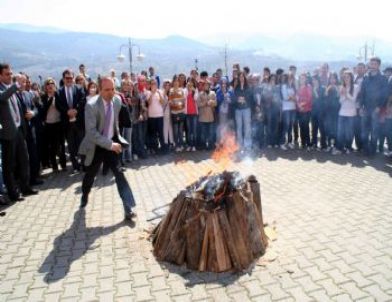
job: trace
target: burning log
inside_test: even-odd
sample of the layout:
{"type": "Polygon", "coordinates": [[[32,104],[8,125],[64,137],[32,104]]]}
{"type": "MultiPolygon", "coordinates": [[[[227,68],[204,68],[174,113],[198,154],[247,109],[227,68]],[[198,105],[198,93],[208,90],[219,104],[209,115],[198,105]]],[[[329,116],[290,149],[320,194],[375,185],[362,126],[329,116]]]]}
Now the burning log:
{"type": "Polygon", "coordinates": [[[152,235],[154,257],[161,261],[165,261],[181,265],[185,264],[190,269],[202,271],[222,272],[231,270],[238,271],[246,269],[255,259],[264,254],[268,243],[267,238],[264,232],[259,184],[253,175],[244,180],[238,172],[225,172],[218,174],[208,174],[189,186],[174,199],[167,214],[155,229],[152,235]]]}

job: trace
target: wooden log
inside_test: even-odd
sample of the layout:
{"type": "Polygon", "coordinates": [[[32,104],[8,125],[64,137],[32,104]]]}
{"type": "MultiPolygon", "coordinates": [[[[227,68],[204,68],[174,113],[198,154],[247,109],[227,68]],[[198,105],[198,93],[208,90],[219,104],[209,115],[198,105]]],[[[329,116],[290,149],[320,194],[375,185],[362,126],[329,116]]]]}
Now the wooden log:
{"type": "Polygon", "coordinates": [[[260,256],[265,252],[265,248],[261,239],[262,238],[260,226],[258,222],[257,223],[258,218],[256,212],[258,211],[256,206],[252,199],[252,192],[249,190],[243,190],[244,212],[244,216],[247,223],[247,232],[248,230],[247,238],[249,238],[249,247],[252,253],[253,259],[260,256]]]}
{"type": "Polygon", "coordinates": [[[213,215],[215,214],[211,213],[208,213],[207,219],[208,231],[208,241],[207,262],[207,270],[210,271],[214,272],[218,272],[218,264],[216,246],[216,239],[214,235],[213,215]]]}
{"type": "Polygon", "coordinates": [[[226,206],[229,223],[233,237],[234,244],[237,248],[239,258],[239,262],[241,269],[247,268],[253,259],[252,253],[249,246],[248,235],[248,228],[244,216],[244,207],[243,200],[239,192],[239,191],[233,193],[232,197],[227,196],[227,206],[226,206]]]}
{"type": "Polygon", "coordinates": [[[163,260],[181,265],[184,264],[186,247],[185,224],[187,212],[189,208],[190,204],[186,199],[184,199],[182,208],[178,216],[174,226],[171,231],[168,244],[163,254],[163,260]]]}
{"type": "Polygon", "coordinates": [[[219,221],[218,214],[216,210],[212,215],[213,228],[214,230],[213,234],[215,241],[215,247],[217,262],[217,272],[222,272],[230,270],[232,267],[228,250],[219,221]]]}
{"type": "MultiPolygon", "coordinates": [[[[197,211],[194,204],[194,211],[188,211],[188,214],[194,213],[194,217],[191,216],[187,219],[185,229],[186,227],[186,263],[188,268],[195,270],[197,270],[199,265],[202,246],[205,229],[206,222],[205,221],[204,215],[197,211]]],[[[193,200],[192,203],[196,203],[193,200]]]]}
{"type": "Polygon", "coordinates": [[[185,204],[184,199],[185,201],[185,192],[181,192],[173,201],[171,204],[169,211],[165,217],[161,222],[157,231],[157,233],[154,248],[154,254],[158,260],[164,260],[164,256],[168,247],[170,244],[170,237],[176,224],[178,217],[182,210],[185,204]]]}
{"type": "Polygon", "coordinates": [[[209,232],[210,224],[208,224],[208,219],[204,219],[206,220],[206,224],[205,226],[203,240],[202,247],[199,260],[199,265],[198,267],[199,271],[205,271],[207,266],[207,260],[208,256],[207,251],[208,253],[209,238],[208,234],[209,232]]]}
{"type": "Polygon", "coordinates": [[[265,248],[268,246],[268,239],[265,233],[264,228],[263,215],[261,198],[260,191],[260,185],[255,176],[252,175],[248,177],[248,182],[249,188],[252,192],[252,199],[255,204],[257,207],[257,220],[260,226],[261,234],[261,239],[265,248]]]}
{"type": "Polygon", "coordinates": [[[224,240],[226,242],[228,250],[229,255],[233,266],[235,270],[240,271],[241,269],[240,261],[239,256],[237,250],[237,246],[235,245],[233,236],[229,222],[225,211],[222,210],[217,212],[219,221],[221,226],[224,240]]]}

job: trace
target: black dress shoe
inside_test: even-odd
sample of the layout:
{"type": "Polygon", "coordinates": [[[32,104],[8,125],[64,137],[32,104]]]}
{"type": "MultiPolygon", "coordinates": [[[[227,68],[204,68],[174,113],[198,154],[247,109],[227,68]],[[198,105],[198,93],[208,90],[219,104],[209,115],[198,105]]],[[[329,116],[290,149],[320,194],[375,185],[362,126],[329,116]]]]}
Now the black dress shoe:
{"type": "Polygon", "coordinates": [[[27,189],[23,191],[22,190],[22,195],[25,196],[37,195],[38,194],[38,190],[32,189],[33,188],[29,188],[27,189]]]}
{"type": "Polygon", "coordinates": [[[82,195],[81,199],[80,208],[85,208],[88,202],[88,196],[82,195]]]}
{"type": "Polygon", "coordinates": [[[135,212],[131,211],[125,214],[125,220],[130,220],[130,221],[137,217],[137,214],[135,212]]]}

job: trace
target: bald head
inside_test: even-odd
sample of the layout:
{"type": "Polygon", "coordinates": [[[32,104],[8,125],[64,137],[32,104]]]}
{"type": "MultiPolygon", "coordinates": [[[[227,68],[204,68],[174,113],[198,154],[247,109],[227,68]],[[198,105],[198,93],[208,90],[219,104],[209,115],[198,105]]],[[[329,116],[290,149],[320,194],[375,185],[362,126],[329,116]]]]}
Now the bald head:
{"type": "Polygon", "coordinates": [[[102,98],[106,101],[111,101],[113,98],[115,94],[115,87],[113,79],[109,77],[105,77],[101,78],[99,85],[100,94],[102,98]]]}

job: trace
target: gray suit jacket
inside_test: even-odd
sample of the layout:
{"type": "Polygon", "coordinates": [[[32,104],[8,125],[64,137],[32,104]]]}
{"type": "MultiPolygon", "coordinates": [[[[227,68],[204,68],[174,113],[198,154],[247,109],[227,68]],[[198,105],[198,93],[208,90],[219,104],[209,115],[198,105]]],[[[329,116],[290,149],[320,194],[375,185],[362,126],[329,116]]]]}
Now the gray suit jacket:
{"type": "MultiPolygon", "coordinates": [[[[1,126],[0,133],[0,139],[11,140],[15,138],[18,130],[14,121],[11,111],[10,97],[17,92],[17,87],[15,83],[8,88],[0,82],[0,122],[1,126]]],[[[21,125],[25,134],[25,127],[23,114],[23,110],[21,106],[18,101],[18,106],[20,115],[21,125]]]]}
{"type": "MultiPolygon", "coordinates": [[[[94,157],[96,146],[109,150],[111,150],[111,146],[113,141],[102,135],[104,127],[105,116],[104,101],[100,95],[99,97],[91,99],[86,105],[85,110],[85,136],[79,148],[79,154],[86,156],[84,164],[88,166],[91,164],[94,157]]],[[[118,118],[121,107],[121,101],[116,95],[113,99],[114,119],[114,135],[118,140],[118,141],[127,143],[125,139],[121,137],[119,131],[118,118]]]]}

